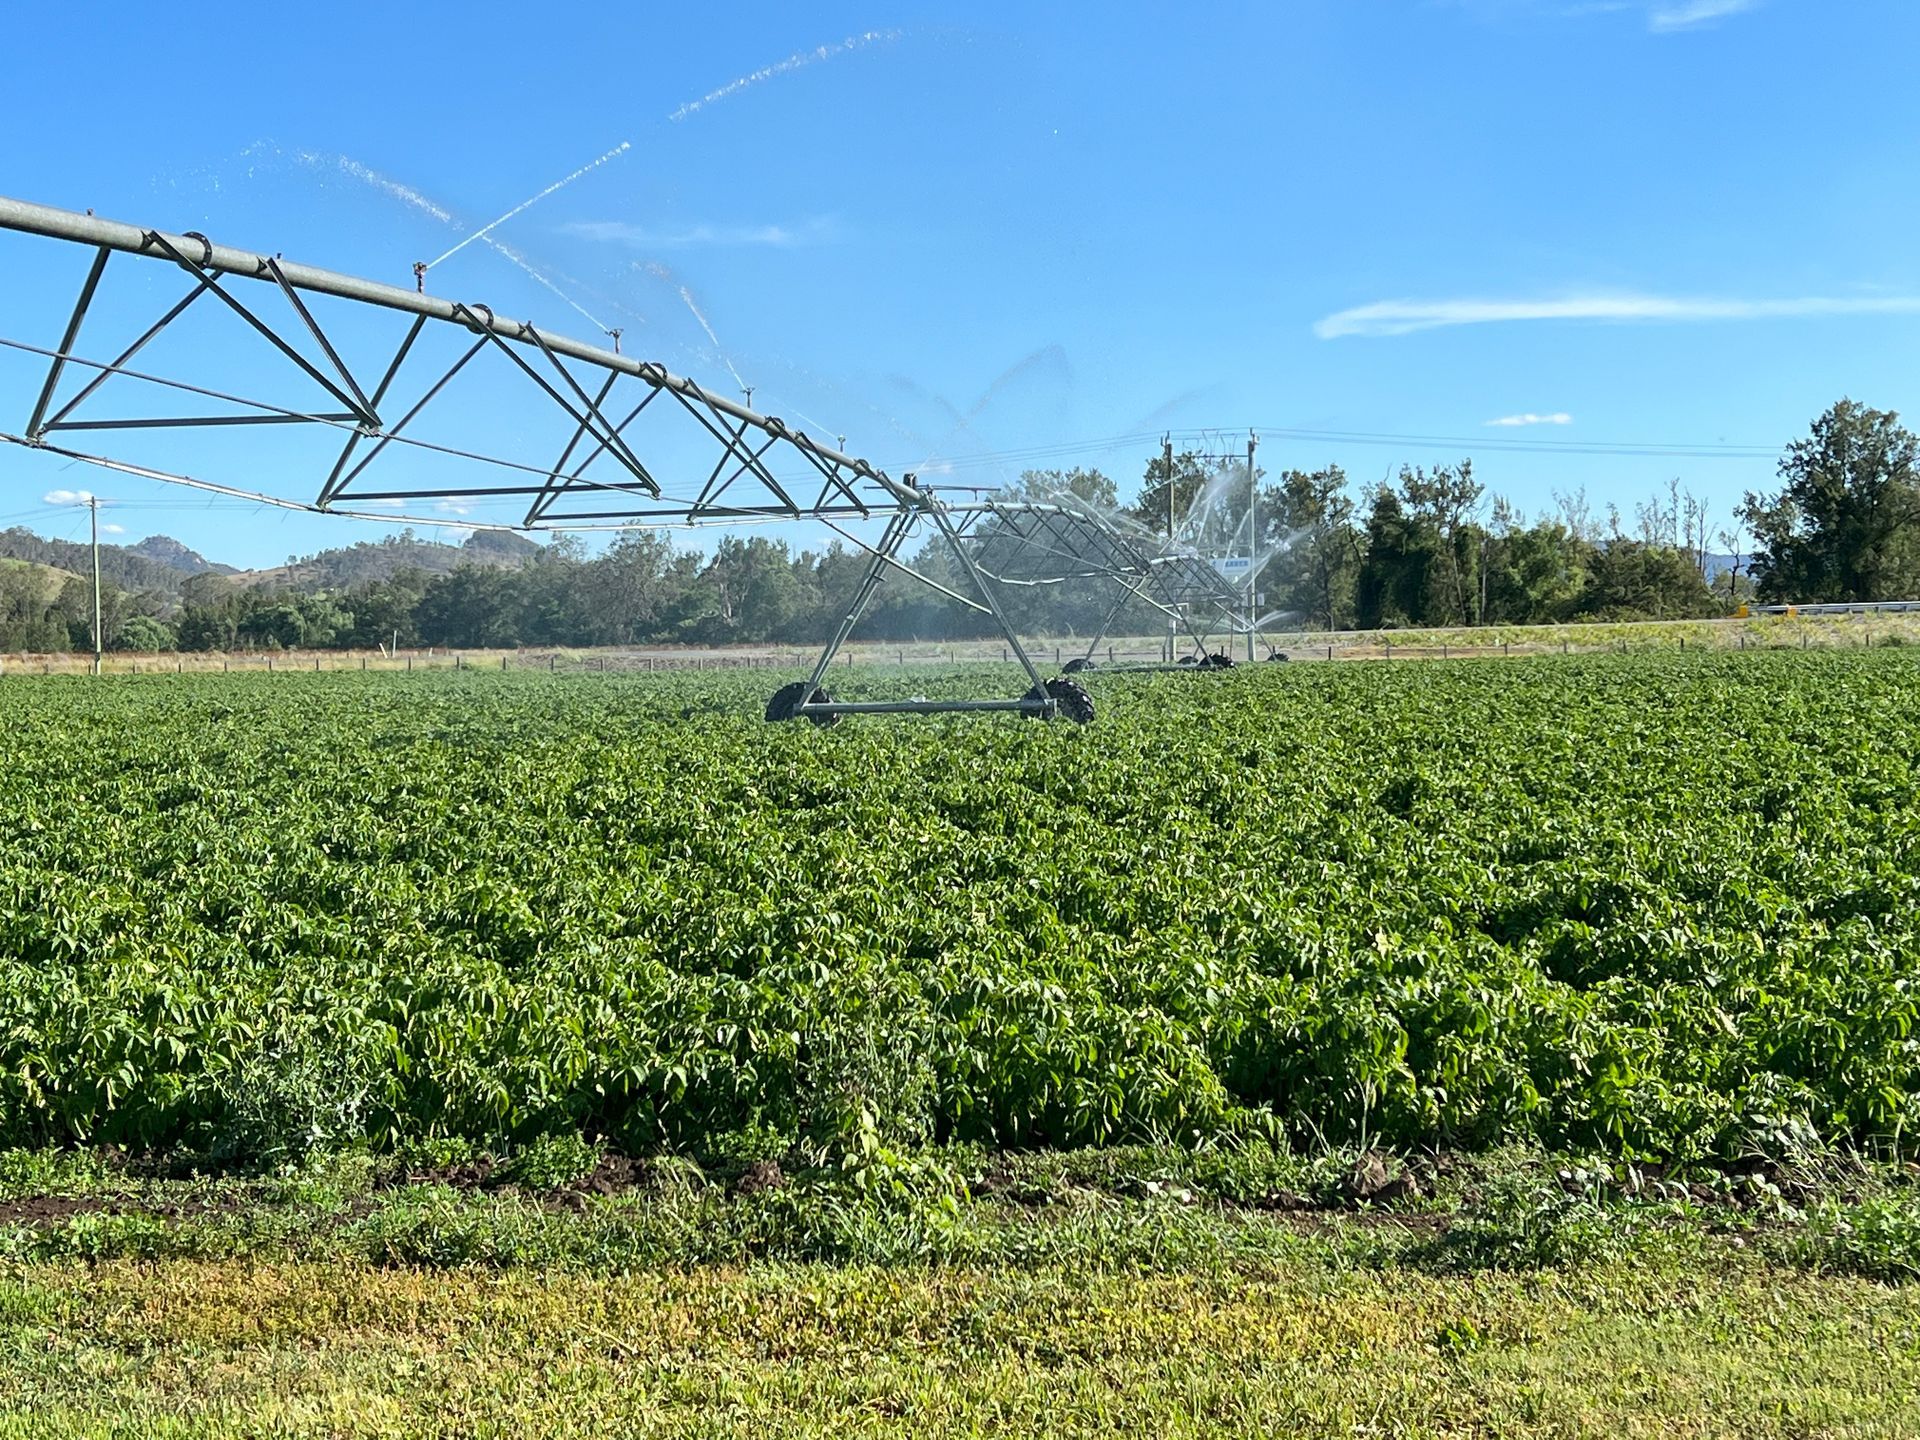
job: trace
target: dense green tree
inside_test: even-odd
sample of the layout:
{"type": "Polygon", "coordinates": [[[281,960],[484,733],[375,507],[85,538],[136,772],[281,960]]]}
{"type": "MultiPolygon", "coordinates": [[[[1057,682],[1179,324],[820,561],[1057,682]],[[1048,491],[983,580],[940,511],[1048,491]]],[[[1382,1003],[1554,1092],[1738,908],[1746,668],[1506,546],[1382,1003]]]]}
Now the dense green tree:
{"type": "Polygon", "coordinates": [[[146,615],[133,615],[123,624],[114,638],[112,648],[117,651],[149,654],[173,651],[178,647],[174,631],[164,623],[146,615]]]}
{"type": "Polygon", "coordinates": [[[353,616],[353,624],[341,641],[355,648],[372,649],[393,646],[411,646],[420,643],[417,615],[420,600],[429,582],[425,574],[417,570],[401,570],[387,580],[375,581],[352,587],[342,598],[342,606],[353,616]]]}
{"type": "Polygon", "coordinates": [[[1354,581],[1356,622],[1363,630],[1425,624],[1438,539],[1407,511],[1397,491],[1383,483],[1375,488],[1364,534],[1364,556],[1354,581]]]}
{"type": "Polygon", "coordinates": [[[1313,472],[1288,471],[1278,486],[1262,495],[1263,512],[1272,518],[1266,542],[1280,547],[1266,565],[1259,582],[1268,608],[1294,611],[1307,623],[1330,629],[1352,622],[1355,586],[1362,556],[1353,500],[1347,492],[1347,477],[1337,465],[1313,472]]]}
{"type": "Polygon", "coordinates": [[[1594,550],[1590,556],[1588,577],[1581,599],[1580,614],[1597,619],[1688,618],[1716,614],[1720,609],[1698,568],[1684,551],[1617,536],[1594,550]]]}
{"type": "Polygon", "coordinates": [[[12,651],[49,652],[67,649],[70,640],[67,622],[59,604],[62,584],[59,573],[23,562],[0,562],[0,649],[12,651]]]}
{"type": "Polygon", "coordinates": [[[1770,496],[1749,493],[1742,514],[1757,540],[1752,573],[1763,598],[1812,602],[1900,599],[1920,597],[1920,444],[1893,412],[1877,411],[1845,398],[1815,421],[1810,437],[1790,445],[1778,468],[1784,488],[1770,496]]]}
{"type": "Polygon", "coordinates": [[[353,628],[353,617],[324,596],[288,594],[274,597],[250,610],[236,627],[240,643],[254,648],[287,649],[326,648],[350,635],[353,628]]]}
{"type": "Polygon", "coordinates": [[[457,648],[515,648],[520,642],[522,591],[519,571],[465,564],[428,582],[414,613],[421,641],[427,645],[457,648]]]}
{"type": "Polygon", "coordinates": [[[1484,487],[1473,479],[1470,459],[1455,467],[1437,466],[1433,471],[1403,466],[1400,475],[1400,497],[1420,548],[1431,557],[1426,569],[1427,593],[1419,605],[1420,622],[1431,625],[1470,624],[1478,618],[1480,546],[1468,523],[1484,494],[1484,487]]]}
{"type": "Polygon", "coordinates": [[[685,636],[700,643],[723,644],[747,640],[790,639],[794,623],[809,612],[809,591],[797,575],[786,543],[759,536],[748,538],[723,536],[699,577],[694,604],[683,623],[685,636]]]}
{"type": "Polygon", "coordinates": [[[1593,550],[1560,521],[1543,520],[1532,526],[1521,526],[1507,507],[1496,504],[1494,527],[1482,533],[1482,622],[1489,624],[1525,624],[1564,620],[1577,611],[1586,588],[1593,550]]]}
{"type": "Polygon", "coordinates": [[[587,632],[570,643],[632,644],[661,635],[674,617],[684,611],[686,594],[695,581],[699,557],[676,549],[667,537],[656,531],[635,531],[621,534],[602,555],[585,566],[584,596],[588,609],[587,632]]]}

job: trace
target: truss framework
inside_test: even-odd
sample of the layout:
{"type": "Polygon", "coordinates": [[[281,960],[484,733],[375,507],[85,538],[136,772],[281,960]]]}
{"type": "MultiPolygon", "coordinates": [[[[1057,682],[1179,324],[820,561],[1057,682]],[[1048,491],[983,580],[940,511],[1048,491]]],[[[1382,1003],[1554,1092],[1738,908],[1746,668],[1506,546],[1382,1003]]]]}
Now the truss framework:
{"type": "Polygon", "coordinates": [[[0,228],[90,250],[61,334],[53,346],[0,335],[0,347],[41,357],[46,369],[20,433],[0,431],[0,439],[125,473],[287,508],[396,523],[530,530],[641,528],[809,519],[825,523],[870,554],[869,568],[844,620],[827,642],[810,679],[777,695],[768,716],[831,723],[846,713],[986,709],[1090,720],[1092,704],[1073,682],[1044,678],[1008,624],[988,577],[968,555],[958,521],[935,495],[868,463],[646,360],[541,330],[492,310],[216,244],[199,233],[174,234],[0,197],[0,228]],[[819,683],[889,571],[900,571],[996,621],[1031,686],[1016,699],[842,703],[828,697],[819,683]],[[135,462],[126,454],[130,436],[161,431],[215,437],[256,426],[307,426],[336,434],[340,444],[308,500],[135,462]],[[564,421],[565,442],[542,458],[511,455],[422,439],[415,424],[429,408],[450,409],[449,388],[483,356],[504,364],[545,418],[564,421]],[[305,408],[278,404],[151,363],[153,342],[195,307],[233,318],[318,397],[305,408]],[[124,256],[180,271],[185,290],[107,358],[83,353],[89,319],[106,307],[124,256]],[[391,314],[401,326],[375,367],[355,366],[321,310],[344,301],[356,319],[391,314]],[[661,413],[675,415],[709,457],[690,473],[666,477],[640,437],[661,413]],[[923,575],[900,558],[910,532],[929,522],[954,554],[968,594],[923,575]],[[466,502],[525,504],[518,522],[503,525],[363,507],[466,502]],[[393,460],[408,451],[463,463],[460,484],[429,483],[393,460]],[[150,407],[104,415],[96,398],[108,390],[189,404],[187,414],[150,407]],[[879,544],[865,543],[844,525],[876,517],[886,522],[879,544]],[[429,336],[458,341],[452,360],[428,361],[429,336]],[[97,435],[115,455],[74,448],[82,435],[97,435]]]}
{"type": "Polygon", "coordinates": [[[199,233],[176,235],[0,197],[0,227],[93,248],[59,344],[52,348],[8,341],[48,360],[45,378],[18,441],[56,448],[81,432],[223,431],[236,426],[295,425],[332,428],[342,441],[306,509],[352,514],[368,503],[500,501],[526,505],[516,528],[564,528],[595,524],[694,524],[829,517],[858,519],[925,500],[875,467],[650,362],[560,336],[491,310],[214,244],[199,233]],[[234,316],[323,398],[311,408],[294,409],[138,368],[141,353],[191,310],[210,306],[234,316]],[[550,458],[509,456],[422,441],[415,423],[482,354],[498,357],[525,386],[529,400],[566,424],[567,440],[550,458]],[[111,261],[123,255],[176,267],[186,279],[185,291],[111,358],[90,358],[80,349],[88,318],[110,288],[111,261]],[[409,321],[379,368],[354,368],[317,312],[315,297],[353,302],[360,312],[387,311],[409,321]],[[642,458],[632,436],[660,406],[711,448],[713,464],[669,489],[642,458]],[[99,415],[95,397],[117,379],[197,397],[214,413],[99,415]],[[426,450],[492,469],[489,483],[427,484],[392,474],[395,448],[426,450]],[[451,363],[427,362],[420,340],[431,329],[460,331],[466,341],[451,363]]]}

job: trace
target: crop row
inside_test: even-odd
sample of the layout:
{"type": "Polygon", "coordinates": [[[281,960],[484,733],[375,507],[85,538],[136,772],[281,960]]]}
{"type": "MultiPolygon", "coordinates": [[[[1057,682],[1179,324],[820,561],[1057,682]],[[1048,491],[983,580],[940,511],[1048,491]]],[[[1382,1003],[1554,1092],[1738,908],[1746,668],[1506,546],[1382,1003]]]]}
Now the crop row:
{"type": "Polygon", "coordinates": [[[583,1129],[629,1147],[739,1156],[973,1140],[1071,1146],[1144,1136],[1202,1142],[1251,1133],[1463,1145],[1526,1137],[1658,1158],[1911,1134],[1920,1115],[1920,668],[1890,652],[1248,669],[1225,676],[1098,677],[1103,718],[1087,730],[1004,719],[849,722],[831,731],[759,722],[762,679],[473,675],[0,681],[0,1144],[59,1139],[191,1145],[255,1159],[316,1144],[456,1135],[488,1141],[583,1129]]]}

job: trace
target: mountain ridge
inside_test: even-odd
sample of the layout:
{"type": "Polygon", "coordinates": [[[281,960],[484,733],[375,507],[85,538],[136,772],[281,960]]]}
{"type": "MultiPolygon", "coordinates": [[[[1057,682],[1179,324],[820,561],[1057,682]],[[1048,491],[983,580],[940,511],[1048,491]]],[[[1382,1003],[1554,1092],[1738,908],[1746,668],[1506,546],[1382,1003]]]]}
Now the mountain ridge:
{"type": "MultiPolygon", "coordinates": [[[[460,545],[426,539],[407,529],[398,534],[289,558],[288,565],[246,569],[213,560],[171,536],[156,533],[130,543],[99,545],[102,582],[131,593],[152,592],[178,602],[188,580],[213,574],[240,588],[281,588],[302,592],[331,591],[387,580],[404,571],[415,570],[431,575],[448,573],[464,564],[501,568],[518,567],[540,552],[542,546],[521,536],[477,530],[460,545]]],[[[23,525],[0,531],[0,556],[82,578],[91,577],[92,555],[88,543],[41,536],[23,525]]]]}

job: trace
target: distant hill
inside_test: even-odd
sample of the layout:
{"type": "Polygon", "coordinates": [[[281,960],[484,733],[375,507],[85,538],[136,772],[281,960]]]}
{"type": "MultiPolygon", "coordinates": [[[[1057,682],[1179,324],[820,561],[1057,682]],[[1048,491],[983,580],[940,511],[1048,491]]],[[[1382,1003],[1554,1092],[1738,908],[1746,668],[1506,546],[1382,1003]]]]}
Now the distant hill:
{"type": "Polygon", "coordinates": [[[509,533],[477,531],[459,545],[423,539],[409,529],[398,535],[318,552],[308,557],[290,558],[288,565],[230,573],[236,584],[250,587],[267,586],[303,591],[334,591],[360,584],[384,581],[410,569],[431,575],[447,573],[464,564],[511,568],[523,564],[542,549],[537,543],[509,533]]]}
{"type": "MultiPolygon", "coordinates": [[[[137,547],[104,544],[100,546],[101,575],[104,585],[130,592],[150,591],[176,598],[189,573],[154,558],[137,547]]],[[[90,547],[84,543],[44,538],[25,528],[16,526],[0,532],[0,556],[63,570],[83,578],[91,575],[90,547]]],[[[178,545],[164,537],[155,537],[170,545],[178,545]]]]}
{"type": "MultiPolygon", "coordinates": [[[[244,587],[264,586],[303,591],[332,591],[389,579],[406,569],[442,575],[464,564],[509,568],[523,564],[542,548],[535,542],[511,533],[476,531],[461,545],[423,539],[410,529],[395,536],[322,551],[278,567],[244,570],[209,559],[174,538],[158,534],[129,545],[102,544],[99,548],[102,580],[107,587],[135,593],[150,592],[178,601],[184,581],[205,574],[221,575],[244,587]]],[[[18,525],[0,532],[0,558],[84,578],[91,575],[90,547],[84,543],[43,537],[18,525]]]]}
{"type": "Polygon", "coordinates": [[[35,583],[35,594],[42,605],[51,604],[60,594],[68,582],[75,578],[69,572],[50,566],[29,561],[0,556],[0,577],[29,576],[35,583]]]}
{"type": "Polygon", "coordinates": [[[207,573],[230,575],[238,573],[235,567],[210,561],[178,540],[162,535],[153,535],[125,548],[134,553],[168,566],[189,576],[207,573]]]}

